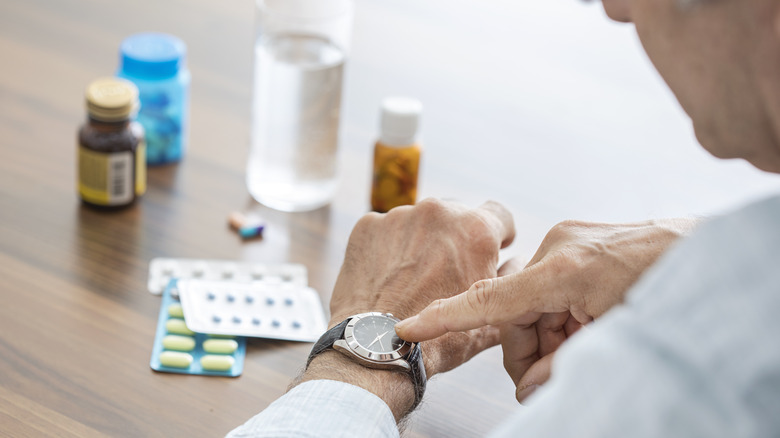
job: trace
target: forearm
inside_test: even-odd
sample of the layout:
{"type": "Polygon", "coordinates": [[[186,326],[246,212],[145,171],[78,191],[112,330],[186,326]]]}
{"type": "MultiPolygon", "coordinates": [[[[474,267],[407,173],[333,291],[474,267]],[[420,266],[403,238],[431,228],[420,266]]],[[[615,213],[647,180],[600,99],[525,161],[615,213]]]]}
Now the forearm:
{"type": "Polygon", "coordinates": [[[409,412],[414,402],[414,386],[409,376],[397,371],[380,370],[368,368],[354,362],[336,351],[326,351],[313,359],[306,370],[296,382],[294,382],[293,387],[304,382],[314,380],[332,380],[345,382],[365,389],[382,399],[390,408],[397,422],[401,421],[409,412]]]}

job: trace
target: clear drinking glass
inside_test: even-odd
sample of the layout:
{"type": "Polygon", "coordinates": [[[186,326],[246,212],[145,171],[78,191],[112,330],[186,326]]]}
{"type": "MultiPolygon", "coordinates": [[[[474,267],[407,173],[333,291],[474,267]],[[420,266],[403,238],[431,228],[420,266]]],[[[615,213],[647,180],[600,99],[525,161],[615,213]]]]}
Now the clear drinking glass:
{"type": "Polygon", "coordinates": [[[353,0],[256,0],[257,13],[251,143],[246,176],[249,193],[258,201],[270,207],[284,211],[303,211],[315,209],[328,204],[335,194],[338,183],[338,139],[344,65],[347,57],[353,14],[353,0]]]}

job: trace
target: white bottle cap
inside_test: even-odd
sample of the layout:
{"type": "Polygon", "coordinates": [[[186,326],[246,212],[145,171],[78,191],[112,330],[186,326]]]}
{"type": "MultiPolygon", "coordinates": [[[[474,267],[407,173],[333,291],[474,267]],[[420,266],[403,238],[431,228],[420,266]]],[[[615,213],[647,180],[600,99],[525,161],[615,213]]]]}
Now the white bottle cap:
{"type": "Polygon", "coordinates": [[[389,146],[395,146],[399,147],[411,145],[415,143],[421,115],[422,111],[422,105],[420,101],[416,99],[405,97],[388,97],[383,100],[381,110],[381,130],[380,143],[389,146]]]}

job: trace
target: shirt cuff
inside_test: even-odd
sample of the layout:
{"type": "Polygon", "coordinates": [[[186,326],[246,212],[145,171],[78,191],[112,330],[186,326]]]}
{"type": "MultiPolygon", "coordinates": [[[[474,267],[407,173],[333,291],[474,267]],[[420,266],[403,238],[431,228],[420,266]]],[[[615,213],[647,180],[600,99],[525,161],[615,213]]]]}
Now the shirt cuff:
{"type": "Polygon", "coordinates": [[[264,410],[228,434],[227,438],[264,437],[356,437],[399,438],[399,432],[392,412],[384,401],[372,393],[362,388],[344,382],[329,380],[314,380],[302,383],[275,401],[264,410]]]}

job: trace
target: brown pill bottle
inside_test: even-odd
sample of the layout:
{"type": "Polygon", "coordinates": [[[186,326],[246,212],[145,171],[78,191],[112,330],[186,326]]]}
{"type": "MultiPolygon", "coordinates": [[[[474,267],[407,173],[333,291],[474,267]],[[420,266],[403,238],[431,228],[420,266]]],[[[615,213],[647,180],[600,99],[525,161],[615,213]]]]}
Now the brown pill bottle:
{"type": "Polygon", "coordinates": [[[123,79],[107,77],[98,79],[89,84],[86,91],[87,120],[81,127],[78,134],[78,192],[84,204],[100,209],[112,210],[119,209],[132,205],[146,191],[146,165],[144,131],[141,125],[134,120],[139,107],[138,89],[133,83],[123,79]]]}
{"type": "Polygon", "coordinates": [[[418,131],[423,105],[416,99],[405,97],[389,97],[382,101],[380,122],[381,130],[380,138],[375,145],[371,199],[372,211],[383,213],[395,207],[403,205],[412,205],[416,202],[421,150],[421,146],[418,141],[418,131]]]}

